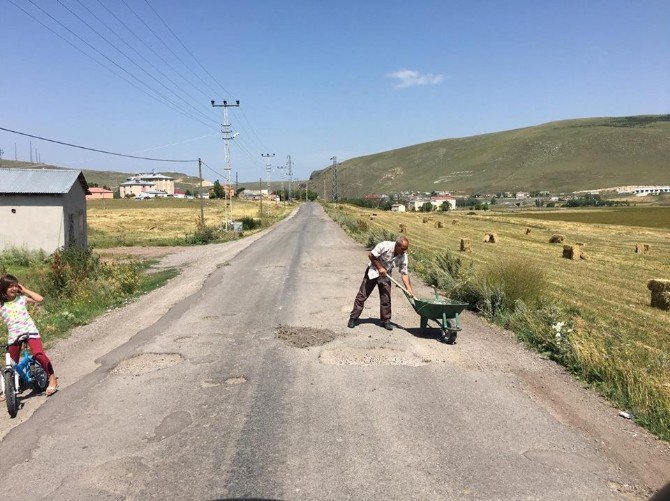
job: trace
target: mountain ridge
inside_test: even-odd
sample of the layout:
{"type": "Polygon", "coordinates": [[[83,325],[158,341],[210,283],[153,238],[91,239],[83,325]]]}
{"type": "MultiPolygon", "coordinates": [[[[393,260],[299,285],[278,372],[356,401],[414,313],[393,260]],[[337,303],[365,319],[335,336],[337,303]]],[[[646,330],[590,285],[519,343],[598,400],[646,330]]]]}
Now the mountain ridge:
{"type": "MultiPolygon", "coordinates": [[[[458,193],[547,190],[553,192],[564,192],[611,187],[619,185],[670,184],[670,114],[617,117],[599,117],[554,121],[539,125],[460,138],[436,140],[354,158],[338,164],[338,183],[340,197],[360,196],[366,193],[395,192],[412,190],[431,191],[443,190],[458,193]]],[[[328,187],[332,176],[332,166],[311,173],[310,180],[320,187],[325,177],[328,187]]]]}

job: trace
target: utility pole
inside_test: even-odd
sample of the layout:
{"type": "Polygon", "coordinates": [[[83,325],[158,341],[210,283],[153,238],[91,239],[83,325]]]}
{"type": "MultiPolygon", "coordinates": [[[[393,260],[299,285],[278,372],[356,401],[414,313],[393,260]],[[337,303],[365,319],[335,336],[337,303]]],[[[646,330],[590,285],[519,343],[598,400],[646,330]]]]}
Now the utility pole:
{"type": "MultiPolygon", "coordinates": [[[[261,156],[266,159],[266,164],[265,164],[267,179],[268,192],[268,196],[270,196],[270,182],[271,164],[269,158],[271,158],[275,157],[275,153],[267,153],[263,154],[262,152],[261,156]]],[[[261,196],[262,198],[262,194],[261,192],[261,196]]]]}
{"type": "Polygon", "coordinates": [[[32,141],[30,141],[30,162],[32,165],[33,161],[33,154],[32,145],[32,141]]]}
{"type": "Polygon", "coordinates": [[[337,202],[339,200],[338,191],[337,167],[337,160],[336,156],[334,156],[329,159],[333,161],[332,189],[333,197],[333,201],[337,202]]]}
{"type": "Polygon", "coordinates": [[[17,148],[16,141],[14,145],[15,147],[15,161],[19,160],[17,158],[17,148]]]}
{"type": "Polygon", "coordinates": [[[289,200],[291,200],[292,196],[292,187],[293,183],[292,170],[292,162],[291,155],[287,155],[287,164],[289,180],[289,189],[288,187],[289,200]]]}
{"type": "Polygon", "coordinates": [[[226,175],[225,183],[226,187],[225,189],[229,199],[229,219],[226,223],[226,228],[230,224],[230,229],[232,229],[233,218],[232,205],[232,194],[230,190],[232,189],[231,180],[231,168],[230,147],[229,142],[236,137],[240,133],[233,133],[228,118],[228,107],[240,107],[240,101],[236,99],[236,104],[230,104],[225,100],[223,100],[222,104],[216,104],[214,100],[211,100],[212,107],[222,107],[224,119],[221,132],[222,132],[224,142],[225,160],[224,170],[226,175]]]}
{"type": "Polygon", "coordinates": [[[260,217],[262,221],[263,215],[263,206],[262,187],[262,178],[259,178],[259,189],[260,209],[260,217]]]}
{"type": "Polygon", "coordinates": [[[1,147],[0,150],[0,168],[2,165],[2,156],[4,153],[4,151],[1,147]]]}
{"type": "Polygon", "coordinates": [[[203,179],[202,176],[202,163],[201,158],[198,159],[199,177],[200,182],[199,185],[199,191],[198,196],[200,200],[200,211],[201,215],[200,217],[202,226],[204,227],[204,202],[202,196],[203,179]]]}
{"type": "Polygon", "coordinates": [[[283,166],[276,166],[275,168],[279,173],[280,178],[281,182],[280,198],[280,202],[284,201],[285,197],[284,196],[284,182],[285,176],[284,171],[285,167],[283,166]]]}

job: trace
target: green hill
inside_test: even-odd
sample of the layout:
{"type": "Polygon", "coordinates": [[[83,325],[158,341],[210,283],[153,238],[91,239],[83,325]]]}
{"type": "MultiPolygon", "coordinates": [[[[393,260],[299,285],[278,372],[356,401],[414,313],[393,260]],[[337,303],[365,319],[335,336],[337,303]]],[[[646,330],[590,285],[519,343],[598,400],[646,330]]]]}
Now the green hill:
{"type": "MultiPolygon", "coordinates": [[[[559,121],[531,127],[463,138],[440,140],[347,160],[338,165],[339,193],[342,197],[409,190],[434,191],[444,190],[459,193],[548,190],[554,193],[628,185],[670,184],[670,115],[658,115],[582,119],[559,121]]],[[[332,166],[312,173],[310,178],[320,190],[325,178],[328,194],[331,190],[332,166]]]]}

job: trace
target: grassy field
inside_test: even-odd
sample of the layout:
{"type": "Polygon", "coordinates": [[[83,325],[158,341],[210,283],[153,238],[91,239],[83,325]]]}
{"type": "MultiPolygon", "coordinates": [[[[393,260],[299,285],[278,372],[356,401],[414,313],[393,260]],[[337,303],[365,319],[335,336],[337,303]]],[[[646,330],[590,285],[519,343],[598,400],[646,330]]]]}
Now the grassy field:
{"type": "Polygon", "coordinates": [[[600,208],[572,210],[568,209],[553,211],[508,213],[514,217],[546,221],[561,221],[577,223],[625,226],[647,228],[656,228],[670,231],[670,207],[617,207],[604,209],[600,208]]]}
{"type": "MultiPolygon", "coordinates": [[[[98,248],[125,246],[185,245],[185,235],[194,233],[197,229],[197,222],[200,217],[200,200],[175,199],[168,198],[139,201],[129,199],[87,201],[87,214],[89,233],[89,245],[98,248]]],[[[225,221],[228,209],[223,200],[204,200],[204,215],[206,225],[220,228],[225,221]]],[[[233,200],[233,218],[238,219],[244,217],[259,218],[259,203],[233,200]]],[[[288,214],[294,207],[271,205],[265,202],[263,224],[266,226],[288,214]]]]}
{"type": "Polygon", "coordinates": [[[427,214],[378,212],[374,220],[369,220],[371,211],[349,206],[341,206],[340,212],[364,222],[372,229],[383,228],[397,234],[400,224],[405,224],[411,244],[410,253],[436,255],[449,249],[479,269],[507,260],[517,260],[529,268],[543,270],[549,285],[544,294],[548,300],[578,314],[579,319],[570,340],[582,364],[603,392],[623,406],[630,406],[646,416],[652,430],[665,438],[670,439],[670,312],[650,307],[650,293],[645,284],[652,278],[670,278],[670,232],[667,209],[641,208],[606,210],[588,210],[554,213],[516,214],[489,212],[469,215],[465,212],[433,213],[431,222],[422,223],[427,214]],[[555,233],[564,235],[566,244],[582,243],[589,259],[574,261],[562,258],[562,244],[549,244],[549,238],[555,233]],[[474,250],[470,253],[459,252],[460,238],[471,238],[474,250]],[[650,243],[651,253],[643,255],[634,253],[636,243],[650,243]],[[652,218],[664,221],[657,228],[637,226],[652,218]],[[499,244],[483,243],[484,234],[497,233],[499,244]],[[550,220],[549,217],[569,218],[577,221],[550,220]],[[589,221],[607,221],[614,224],[596,224],[589,221]],[[442,221],[443,228],[435,227],[442,221]]]}

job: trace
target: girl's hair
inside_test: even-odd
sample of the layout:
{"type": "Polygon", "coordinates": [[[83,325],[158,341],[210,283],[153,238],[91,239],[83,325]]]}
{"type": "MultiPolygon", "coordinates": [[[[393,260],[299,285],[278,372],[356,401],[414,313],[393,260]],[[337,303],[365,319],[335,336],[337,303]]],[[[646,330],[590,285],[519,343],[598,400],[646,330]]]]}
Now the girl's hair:
{"type": "Polygon", "coordinates": [[[14,276],[9,274],[4,275],[0,276],[0,307],[8,300],[7,295],[7,291],[10,286],[18,283],[18,279],[14,276]]]}

